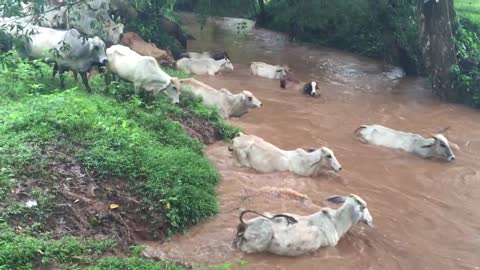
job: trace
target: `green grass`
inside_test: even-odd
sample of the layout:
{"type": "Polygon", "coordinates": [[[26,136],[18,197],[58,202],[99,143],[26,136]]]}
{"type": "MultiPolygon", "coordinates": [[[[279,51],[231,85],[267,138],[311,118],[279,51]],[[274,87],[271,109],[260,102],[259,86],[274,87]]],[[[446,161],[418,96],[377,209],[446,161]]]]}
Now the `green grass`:
{"type": "Polygon", "coordinates": [[[480,1],[474,0],[455,0],[455,8],[457,12],[457,16],[463,21],[467,21],[476,26],[477,32],[480,28],[480,1]]]}
{"type": "Polygon", "coordinates": [[[105,256],[106,252],[111,252],[115,250],[115,243],[109,240],[101,241],[83,240],[73,237],[65,237],[59,240],[52,239],[46,234],[39,236],[27,230],[19,231],[15,231],[10,228],[4,223],[0,223],[0,269],[13,269],[22,270],[39,269],[43,266],[48,265],[55,265],[55,269],[79,269],[102,270],[113,269],[136,270],[182,270],[187,268],[179,265],[140,258],[135,254],[122,258],[110,256],[105,256]]]}
{"type": "MultiPolygon", "coordinates": [[[[81,241],[75,238],[51,239],[45,232],[45,223],[55,206],[58,194],[54,193],[56,180],[50,175],[43,151],[51,145],[61,146],[67,150],[73,150],[75,159],[99,177],[121,178],[128,182],[128,191],[140,199],[153,216],[163,212],[169,233],[181,231],[207,217],[215,214],[218,210],[215,188],[220,179],[218,174],[203,154],[203,143],[189,137],[178,122],[171,120],[173,116],[178,119],[193,117],[204,119],[218,128],[225,139],[231,138],[239,131],[224,122],[216,111],[205,108],[198,100],[182,99],[180,106],[171,105],[165,97],[146,107],[139,98],[133,96],[130,83],[116,82],[111,85],[109,96],[101,92],[90,94],[85,93],[82,85],[69,78],[66,83],[71,89],[64,91],[58,90],[58,81],[50,78],[51,70],[48,66],[42,65],[43,76],[29,64],[19,60],[14,54],[0,55],[0,148],[0,269],[32,269],[52,261],[56,264],[64,264],[75,270],[75,265],[90,265],[88,269],[184,269],[179,266],[137,258],[120,259],[113,257],[91,262],[87,258],[93,253],[101,253],[114,245],[109,242],[81,241]],[[16,187],[27,185],[28,179],[36,179],[36,184],[28,192],[28,196],[38,202],[38,207],[26,208],[23,201],[16,200],[11,191],[16,187]],[[13,227],[35,229],[31,234],[15,232],[13,227]]],[[[99,76],[90,83],[94,89],[104,89],[103,81],[99,76]]],[[[160,226],[147,214],[142,218],[152,226],[160,226]]],[[[180,72],[174,76],[185,77],[180,72]]]]}

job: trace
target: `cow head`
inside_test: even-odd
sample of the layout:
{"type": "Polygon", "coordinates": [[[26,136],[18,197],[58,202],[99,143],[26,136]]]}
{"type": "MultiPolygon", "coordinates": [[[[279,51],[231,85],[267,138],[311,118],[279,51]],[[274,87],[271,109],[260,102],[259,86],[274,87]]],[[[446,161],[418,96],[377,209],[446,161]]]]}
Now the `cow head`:
{"type": "Polygon", "coordinates": [[[424,148],[430,149],[430,152],[432,156],[437,158],[444,159],[451,161],[455,159],[455,156],[453,152],[450,147],[449,143],[447,139],[444,135],[440,134],[435,134],[437,135],[432,135],[433,141],[432,143],[425,145],[421,147],[424,148]]]}
{"type": "Polygon", "coordinates": [[[342,168],[341,164],[338,162],[333,152],[333,151],[326,147],[319,148],[320,152],[320,156],[319,160],[312,164],[311,166],[319,166],[317,167],[333,170],[336,172],[338,172],[343,169],[342,168]]]}
{"type": "Polygon", "coordinates": [[[278,65],[276,71],[278,73],[280,73],[280,79],[285,79],[288,73],[292,71],[287,65],[286,65],[279,67],[278,65]]]}
{"type": "Polygon", "coordinates": [[[180,82],[177,77],[172,77],[170,83],[165,90],[165,94],[170,98],[172,103],[175,104],[179,103],[180,90],[180,86],[181,86],[180,82]]]}
{"type": "Polygon", "coordinates": [[[105,65],[108,61],[106,54],[105,47],[106,47],[104,42],[97,36],[88,39],[89,46],[89,50],[92,56],[95,56],[98,63],[102,64],[100,65],[105,65]]]}
{"type": "Polygon", "coordinates": [[[315,81],[311,81],[311,82],[305,84],[304,87],[304,93],[311,96],[315,96],[319,95],[317,83],[315,81]]]}
{"type": "Polygon", "coordinates": [[[108,30],[108,34],[110,41],[114,44],[118,44],[122,38],[123,37],[124,25],[122,24],[121,23],[116,25],[112,23],[111,25],[112,25],[108,30]]]}
{"type": "Polygon", "coordinates": [[[234,69],[234,67],[229,58],[225,57],[224,56],[225,63],[223,64],[223,68],[226,69],[233,71],[234,69]]]}
{"type": "Polygon", "coordinates": [[[353,224],[357,224],[358,222],[362,222],[368,225],[368,226],[373,227],[373,219],[367,207],[367,203],[359,196],[354,194],[350,194],[349,196],[341,196],[337,195],[331,196],[326,201],[336,204],[342,204],[350,206],[353,206],[354,211],[353,212],[353,224]]]}
{"type": "Polygon", "coordinates": [[[241,92],[243,96],[242,99],[247,106],[248,109],[253,109],[258,108],[262,106],[262,103],[249,91],[245,90],[241,92]]]}

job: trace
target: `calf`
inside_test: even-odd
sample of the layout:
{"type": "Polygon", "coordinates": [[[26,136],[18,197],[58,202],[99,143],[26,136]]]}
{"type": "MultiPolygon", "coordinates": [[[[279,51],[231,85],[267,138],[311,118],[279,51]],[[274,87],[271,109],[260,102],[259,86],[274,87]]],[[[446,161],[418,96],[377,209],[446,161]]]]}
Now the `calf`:
{"type": "Polygon", "coordinates": [[[358,132],[363,142],[371,144],[378,145],[390,148],[399,149],[415,154],[423,158],[433,158],[444,159],[450,161],[454,160],[455,156],[449,145],[447,138],[441,134],[432,135],[431,138],[424,138],[418,134],[408,133],[391,129],[380,125],[362,125],[354,132],[358,132]]]}
{"type": "Polygon", "coordinates": [[[141,91],[145,91],[154,97],[158,96],[160,92],[163,92],[171,99],[172,103],[179,103],[179,94],[180,84],[177,78],[172,78],[161,69],[155,59],[150,56],[142,56],[125,46],[121,45],[113,45],[107,49],[107,54],[109,61],[107,65],[108,70],[122,78],[131,82],[134,84],[135,94],[139,94],[141,91]]]}
{"type": "Polygon", "coordinates": [[[315,96],[319,95],[319,91],[318,84],[314,81],[310,81],[312,82],[305,83],[303,87],[303,93],[310,96],[315,96]]]}
{"type": "Polygon", "coordinates": [[[308,149],[310,150],[298,149],[289,151],[283,150],[273,145],[254,135],[248,135],[241,133],[240,136],[233,139],[233,143],[229,150],[233,152],[236,158],[242,166],[249,167],[261,172],[266,173],[280,171],[288,171],[298,175],[307,176],[315,176],[326,170],[333,170],[337,172],[343,169],[335,157],[334,152],[326,147],[322,147],[318,149],[308,149]]]}
{"type": "Polygon", "coordinates": [[[286,77],[281,79],[280,82],[280,87],[284,89],[288,87],[289,88],[297,91],[301,91],[303,94],[314,97],[320,95],[320,94],[317,82],[312,80],[313,81],[307,82],[302,82],[298,80],[294,79],[289,76],[286,77]]]}

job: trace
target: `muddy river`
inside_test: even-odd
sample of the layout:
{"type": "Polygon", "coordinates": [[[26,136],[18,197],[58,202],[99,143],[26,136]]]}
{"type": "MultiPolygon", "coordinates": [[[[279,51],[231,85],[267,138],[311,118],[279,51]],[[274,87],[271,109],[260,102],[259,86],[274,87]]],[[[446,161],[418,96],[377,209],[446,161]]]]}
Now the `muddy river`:
{"type": "Polygon", "coordinates": [[[389,69],[380,62],[341,51],[292,43],[283,35],[262,29],[255,29],[238,34],[227,27],[224,21],[209,22],[202,31],[192,16],[183,14],[188,30],[197,38],[189,43],[189,50],[227,49],[235,66],[234,71],[215,76],[196,76],[201,80],[217,88],[225,87],[233,92],[249,89],[263,102],[263,107],[229,122],[284,149],[329,146],[344,167],[339,176],[333,174],[313,178],[301,177],[286,173],[261,174],[238,166],[223,142],[206,148],[206,154],[221,174],[223,181],[218,187],[220,211],[218,215],[190,229],[187,234],[175,236],[169,243],[146,243],[146,254],[170,260],[194,264],[210,265],[242,259],[248,262],[246,269],[448,269],[480,269],[480,112],[462,106],[443,103],[434,98],[425,79],[407,77],[393,82],[386,73],[389,69]],[[373,218],[375,229],[358,224],[333,248],[326,248],[298,258],[288,258],[265,254],[247,255],[232,249],[231,245],[241,209],[309,214],[326,205],[324,199],[330,195],[356,193],[366,200],[373,218]],[[359,125],[375,123],[427,136],[447,126],[451,127],[445,135],[461,149],[454,151],[458,159],[450,163],[421,159],[403,152],[360,143],[352,133],[359,125]],[[292,89],[280,91],[278,82],[249,75],[248,64],[252,61],[290,64],[298,78],[303,80],[314,79],[318,81],[323,97],[309,98],[292,89]]]}

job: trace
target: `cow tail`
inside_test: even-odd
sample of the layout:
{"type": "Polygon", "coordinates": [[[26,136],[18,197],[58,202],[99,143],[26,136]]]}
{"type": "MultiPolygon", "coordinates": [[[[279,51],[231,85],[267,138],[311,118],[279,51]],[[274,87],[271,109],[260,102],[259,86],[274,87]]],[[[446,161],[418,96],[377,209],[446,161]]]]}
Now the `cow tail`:
{"type": "Polygon", "coordinates": [[[276,218],[281,217],[286,218],[288,224],[297,223],[298,221],[293,217],[288,215],[282,214],[278,214],[271,217],[271,218],[259,213],[255,211],[249,210],[245,210],[243,211],[242,211],[239,218],[241,223],[242,224],[246,224],[243,220],[243,215],[247,213],[253,213],[265,218],[272,220],[276,218]]]}

